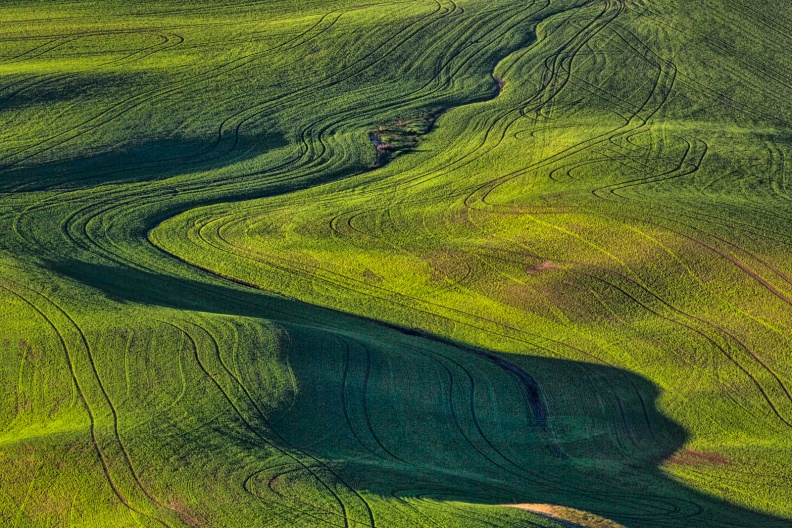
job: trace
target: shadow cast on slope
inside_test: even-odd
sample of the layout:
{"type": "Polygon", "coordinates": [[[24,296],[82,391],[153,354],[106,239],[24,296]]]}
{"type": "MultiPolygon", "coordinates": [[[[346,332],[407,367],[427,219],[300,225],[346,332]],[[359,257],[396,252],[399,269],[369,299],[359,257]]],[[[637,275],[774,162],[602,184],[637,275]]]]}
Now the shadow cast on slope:
{"type": "MultiPolygon", "coordinates": [[[[704,495],[670,478],[660,466],[686,443],[686,431],[657,410],[658,389],[647,379],[619,368],[579,362],[475,349],[446,339],[231,285],[227,287],[124,268],[74,262],[54,265],[58,272],[91,286],[116,301],[270,320],[284,327],[290,336],[288,358],[300,390],[290,407],[252,421],[284,448],[329,461],[343,485],[411,505],[451,501],[492,505],[534,503],[561,505],[589,511],[630,527],[703,527],[788,526],[788,522],[704,495]]],[[[255,451],[259,440],[229,438],[255,451]]]]}
{"type": "Polygon", "coordinates": [[[287,145],[285,137],[279,133],[273,132],[266,135],[250,136],[241,136],[222,144],[218,141],[189,138],[152,139],[145,141],[131,141],[123,146],[117,146],[111,151],[78,155],[64,160],[27,163],[5,167],[0,162],[0,190],[45,191],[53,188],[64,189],[85,189],[99,185],[112,183],[117,184],[161,180],[191,172],[205,171],[234,162],[247,160],[287,145]]]}

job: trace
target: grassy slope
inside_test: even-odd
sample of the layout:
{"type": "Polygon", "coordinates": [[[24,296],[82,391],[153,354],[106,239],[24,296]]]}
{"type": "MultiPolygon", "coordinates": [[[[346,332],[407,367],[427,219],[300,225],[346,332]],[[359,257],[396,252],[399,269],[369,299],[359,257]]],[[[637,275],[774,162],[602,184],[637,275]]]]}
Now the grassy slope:
{"type": "Polygon", "coordinates": [[[267,2],[116,4],[18,2],[1,10],[0,142],[2,346],[0,429],[0,521],[16,526],[551,525],[552,519],[498,504],[549,503],[590,511],[629,526],[770,526],[792,516],[787,488],[792,402],[787,387],[792,265],[788,254],[790,107],[789,9],[781,2],[501,2],[267,2]],[[368,134],[382,125],[446,110],[416,148],[379,169],[368,134]]]}

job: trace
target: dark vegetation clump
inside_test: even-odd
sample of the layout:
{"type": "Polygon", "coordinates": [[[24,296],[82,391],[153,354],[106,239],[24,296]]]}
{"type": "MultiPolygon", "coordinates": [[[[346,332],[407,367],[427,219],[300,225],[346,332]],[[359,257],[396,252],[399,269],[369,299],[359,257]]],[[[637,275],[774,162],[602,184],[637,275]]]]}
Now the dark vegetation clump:
{"type": "Polygon", "coordinates": [[[428,133],[432,128],[440,113],[423,113],[415,117],[398,119],[389,125],[380,126],[374,131],[370,133],[370,139],[376,150],[375,167],[383,166],[395,157],[402,153],[414,150],[418,147],[420,137],[428,133]]]}

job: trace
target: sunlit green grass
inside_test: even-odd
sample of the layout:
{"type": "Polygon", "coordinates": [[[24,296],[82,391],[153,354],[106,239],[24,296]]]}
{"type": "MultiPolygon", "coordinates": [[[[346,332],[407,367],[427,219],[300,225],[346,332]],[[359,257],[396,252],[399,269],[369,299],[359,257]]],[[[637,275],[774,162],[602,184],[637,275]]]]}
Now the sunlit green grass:
{"type": "Polygon", "coordinates": [[[790,480],[792,273],[790,246],[791,11],[785,2],[579,1],[414,1],[370,4],[341,0],[334,2],[8,2],[0,11],[0,380],[0,525],[14,526],[562,526],[563,519],[506,505],[533,504],[575,508],[627,526],[786,526],[792,518],[790,480]],[[378,159],[372,135],[397,146],[397,154],[378,159]]]}

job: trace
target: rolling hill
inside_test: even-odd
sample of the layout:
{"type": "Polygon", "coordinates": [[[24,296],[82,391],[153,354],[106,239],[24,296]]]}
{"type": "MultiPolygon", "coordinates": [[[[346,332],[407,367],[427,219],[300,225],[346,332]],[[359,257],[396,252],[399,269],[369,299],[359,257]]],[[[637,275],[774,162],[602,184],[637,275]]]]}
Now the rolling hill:
{"type": "Polygon", "coordinates": [[[385,0],[175,1],[9,0],[0,9],[0,525],[12,527],[415,527],[472,526],[779,527],[792,525],[792,55],[792,5],[784,0],[385,0]]]}

